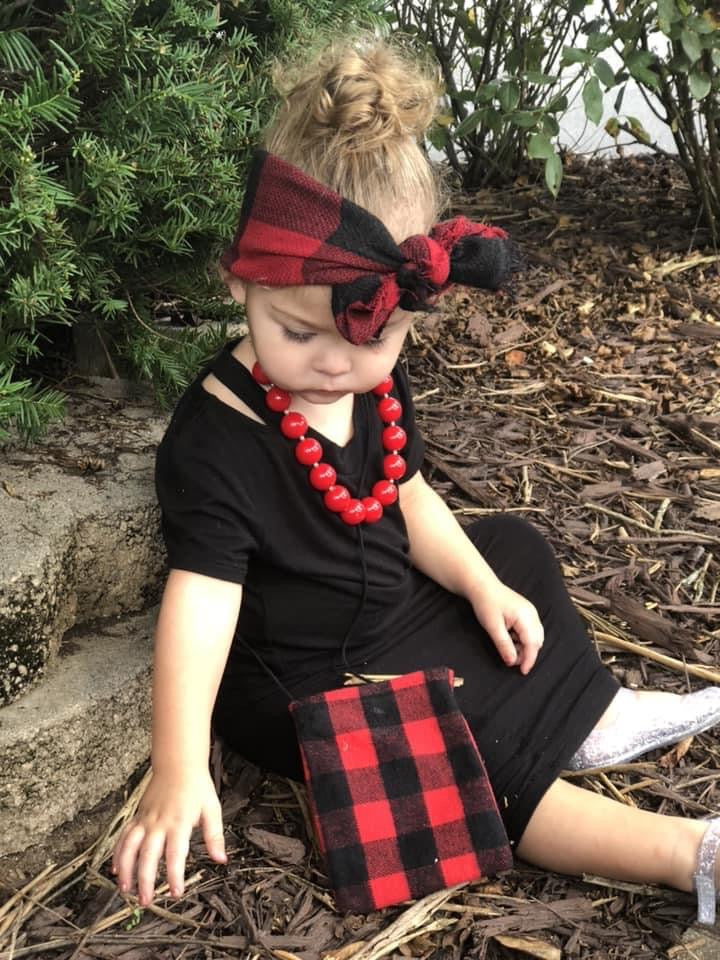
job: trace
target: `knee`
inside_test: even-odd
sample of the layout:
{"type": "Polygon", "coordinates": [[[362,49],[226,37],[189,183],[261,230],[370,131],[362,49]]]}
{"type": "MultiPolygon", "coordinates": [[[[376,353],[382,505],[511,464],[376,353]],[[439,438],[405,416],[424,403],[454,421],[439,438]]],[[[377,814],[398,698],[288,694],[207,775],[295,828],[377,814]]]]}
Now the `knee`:
{"type": "Polygon", "coordinates": [[[540,531],[527,521],[514,515],[501,514],[479,520],[466,531],[480,553],[502,582],[528,596],[532,595],[537,600],[548,595],[555,595],[557,584],[563,580],[560,567],[552,547],[540,531]]]}
{"type": "Polygon", "coordinates": [[[487,550],[497,549],[519,556],[530,556],[534,559],[541,557],[556,563],[554,550],[543,534],[531,523],[522,517],[512,514],[498,514],[473,522],[465,531],[478,549],[483,553],[487,550]]]}

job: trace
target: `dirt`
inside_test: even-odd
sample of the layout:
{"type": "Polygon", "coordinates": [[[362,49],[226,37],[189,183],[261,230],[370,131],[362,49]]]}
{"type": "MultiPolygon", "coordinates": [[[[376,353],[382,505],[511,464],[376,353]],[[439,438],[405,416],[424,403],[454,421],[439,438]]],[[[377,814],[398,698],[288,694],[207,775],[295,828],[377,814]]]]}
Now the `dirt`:
{"type": "MultiPolygon", "coordinates": [[[[698,227],[694,199],[669,160],[630,158],[608,164],[571,162],[556,204],[532,181],[458,200],[457,210],[505,226],[522,245],[526,264],[511,293],[491,296],[456,290],[413,333],[407,349],[419,421],[427,441],[426,474],[461,519],[511,509],[539,525],[557,551],[572,593],[606,664],[625,685],[681,691],[719,681],[720,599],[720,259],[698,227]]],[[[229,867],[210,864],[199,841],[193,842],[186,895],[177,902],[161,896],[155,908],[141,912],[118,896],[109,878],[107,858],[92,870],[83,862],[58,891],[35,886],[36,904],[0,933],[15,951],[0,956],[73,957],[174,958],[275,957],[279,960],[391,956],[442,958],[656,958],[719,957],[720,941],[694,927],[694,897],[673,891],[594,878],[571,879],[519,863],[506,875],[453,892],[414,921],[402,905],[367,917],[336,913],[311,836],[302,791],[215,749],[214,768],[226,816],[229,867]]],[[[715,814],[720,799],[717,739],[710,732],[641,761],[575,779],[587,788],[646,809],[697,817],[715,814]]]]}

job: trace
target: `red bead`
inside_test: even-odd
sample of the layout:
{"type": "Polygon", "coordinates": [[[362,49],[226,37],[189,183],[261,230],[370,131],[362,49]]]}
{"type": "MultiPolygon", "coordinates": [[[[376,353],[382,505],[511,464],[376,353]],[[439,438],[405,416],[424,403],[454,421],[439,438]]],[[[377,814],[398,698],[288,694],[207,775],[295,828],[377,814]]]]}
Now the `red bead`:
{"type": "Polygon", "coordinates": [[[336,485],[328,489],[324,496],[324,502],[326,507],[333,512],[341,512],[345,510],[349,503],[351,498],[348,489],[341,485],[336,485]]]}
{"type": "Polygon", "coordinates": [[[382,433],[382,441],[385,449],[391,451],[397,451],[404,448],[407,441],[407,437],[406,433],[402,427],[395,425],[385,427],[382,433]]]}
{"type": "Polygon", "coordinates": [[[396,454],[388,454],[384,459],[383,464],[385,477],[389,480],[398,480],[406,473],[406,463],[403,457],[396,454]]]}
{"type": "Polygon", "coordinates": [[[341,518],[347,525],[356,525],[363,522],[366,516],[366,510],[364,504],[359,499],[351,498],[347,507],[341,512],[341,518]]]}
{"type": "Polygon", "coordinates": [[[383,396],[391,391],[393,386],[393,378],[390,375],[373,388],[372,392],[378,396],[383,396]]]}
{"type": "Polygon", "coordinates": [[[252,367],[252,377],[260,384],[265,385],[269,385],[271,382],[257,360],[252,367]]]}
{"type": "Polygon", "coordinates": [[[375,483],[372,489],[372,495],[384,506],[389,506],[397,501],[398,493],[396,485],[388,480],[382,480],[375,483]]]}
{"type": "Polygon", "coordinates": [[[378,412],[380,417],[383,422],[388,423],[398,419],[402,416],[402,406],[398,400],[392,397],[384,397],[377,405],[378,412]]]}
{"type": "Polygon", "coordinates": [[[291,402],[291,395],[287,392],[273,385],[265,394],[265,400],[267,407],[276,412],[282,412],[287,410],[291,402]]]}
{"type": "Polygon", "coordinates": [[[303,436],[306,432],[308,424],[306,418],[301,414],[295,411],[288,411],[283,417],[280,423],[280,428],[283,435],[289,439],[296,439],[303,436]]]}
{"type": "Polygon", "coordinates": [[[301,463],[308,466],[318,462],[323,454],[322,446],[318,441],[312,438],[308,438],[299,441],[295,448],[295,455],[297,460],[301,463]]]}
{"type": "Polygon", "coordinates": [[[381,519],[383,512],[383,507],[379,500],[376,497],[370,496],[362,498],[362,502],[365,508],[365,523],[374,523],[381,519]]]}
{"type": "Polygon", "coordinates": [[[319,463],[312,468],[309,474],[309,479],[311,484],[316,490],[325,491],[335,484],[336,478],[336,472],[329,464],[323,463],[319,463]]]}

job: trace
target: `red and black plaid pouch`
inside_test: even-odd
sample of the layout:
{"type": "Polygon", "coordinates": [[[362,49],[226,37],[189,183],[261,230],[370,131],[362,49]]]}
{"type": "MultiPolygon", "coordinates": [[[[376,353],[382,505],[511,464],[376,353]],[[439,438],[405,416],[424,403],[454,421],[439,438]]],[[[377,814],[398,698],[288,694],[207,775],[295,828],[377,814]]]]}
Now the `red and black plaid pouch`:
{"type": "Polygon", "coordinates": [[[442,666],[379,682],[344,687],[292,702],[290,709],[297,729],[311,809],[318,840],[339,909],[367,912],[510,868],[512,856],[502,820],[476,744],[454,697],[452,671],[442,666]]]}

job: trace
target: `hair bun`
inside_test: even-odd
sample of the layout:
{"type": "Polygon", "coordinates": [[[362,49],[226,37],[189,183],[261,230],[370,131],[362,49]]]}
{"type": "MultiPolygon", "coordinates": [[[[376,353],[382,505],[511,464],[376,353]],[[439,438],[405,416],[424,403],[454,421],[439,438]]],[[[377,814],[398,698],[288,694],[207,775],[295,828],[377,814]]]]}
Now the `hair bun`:
{"type": "Polygon", "coordinates": [[[278,64],[274,72],[275,85],[283,99],[263,138],[263,147],[345,197],[380,217],[399,241],[412,234],[426,232],[437,218],[442,199],[439,178],[419,142],[433,119],[440,92],[438,69],[426,53],[421,55],[396,41],[383,40],[368,34],[350,40],[344,38],[304,52],[300,60],[278,64]]]}
{"type": "Polygon", "coordinates": [[[435,107],[432,87],[428,83],[417,85],[408,83],[408,72],[397,53],[385,47],[377,46],[366,50],[349,49],[337,62],[331,65],[322,79],[322,93],[318,98],[314,119],[319,125],[356,141],[356,146],[371,149],[387,138],[422,137],[432,121],[435,107]]]}
{"type": "Polygon", "coordinates": [[[285,96],[284,112],[304,116],[304,136],[308,142],[321,140],[346,150],[365,152],[374,150],[390,141],[411,137],[416,140],[422,137],[433,120],[439,89],[437,78],[432,71],[419,65],[416,55],[407,55],[400,47],[371,38],[365,41],[337,42],[325,48],[304,77],[285,66],[282,77],[276,76],[276,83],[285,96]]]}

